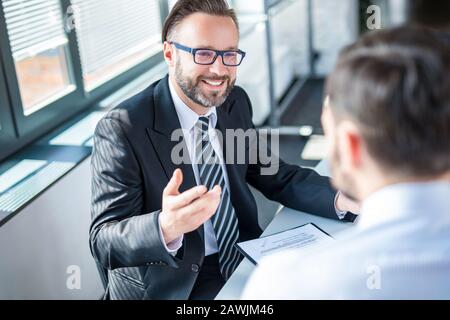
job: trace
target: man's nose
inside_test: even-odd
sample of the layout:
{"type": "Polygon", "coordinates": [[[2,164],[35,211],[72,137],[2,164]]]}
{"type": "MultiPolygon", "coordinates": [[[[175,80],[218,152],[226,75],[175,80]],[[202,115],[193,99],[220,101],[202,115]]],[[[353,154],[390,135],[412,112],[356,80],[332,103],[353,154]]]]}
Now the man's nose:
{"type": "Polygon", "coordinates": [[[211,65],[210,66],[209,71],[219,76],[223,76],[228,75],[228,68],[223,63],[222,56],[218,56],[214,63],[211,65]]]}

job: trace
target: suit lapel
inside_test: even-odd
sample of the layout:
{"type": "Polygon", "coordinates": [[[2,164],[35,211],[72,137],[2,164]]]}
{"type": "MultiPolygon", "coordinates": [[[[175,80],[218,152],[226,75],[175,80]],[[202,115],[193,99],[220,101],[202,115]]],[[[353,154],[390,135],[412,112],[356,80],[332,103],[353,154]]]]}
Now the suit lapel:
{"type": "MultiPolygon", "coordinates": [[[[196,182],[191,163],[176,164],[172,161],[171,152],[179,143],[183,143],[183,150],[188,150],[184,140],[180,141],[172,141],[171,137],[173,132],[181,127],[170,92],[168,84],[168,75],[155,86],[154,93],[154,122],[152,127],[147,129],[148,136],[162,167],[167,177],[167,181],[164,184],[168,183],[175,169],[180,168],[183,173],[183,181],[179,192],[183,192],[195,186],[196,182]]],[[[204,243],[204,236],[203,225],[196,230],[201,238],[201,243],[204,243]]],[[[187,237],[191,237],[191,233],[187,237]]]]}
{"type": "Polygon", "coordinates": [[[147,128],[147,132],[161,164],[169,181],[175,169],[180,168],[183,172],[183,182],[180,188],[180,192],[186,191],[196,185],[196,183],[191,164],[187,163],[175,164],[172,160],[171,154],[173,149],[181,142],[183,145],[183,150],[187,150],[184,138],[180,141],[172,141],[171,137],[173,132],[180,129],[181,127],[171,96],[168,84],[168,76],[161,80],[155,88],[154,97],[154,122],[152,128],[147,128]]]}

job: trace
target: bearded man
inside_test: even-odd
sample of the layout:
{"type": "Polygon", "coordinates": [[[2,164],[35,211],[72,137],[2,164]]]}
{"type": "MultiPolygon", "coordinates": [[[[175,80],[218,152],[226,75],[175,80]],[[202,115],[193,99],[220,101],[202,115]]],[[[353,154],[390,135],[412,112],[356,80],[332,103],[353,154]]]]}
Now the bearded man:
{"type": "Polygon", "coordinates": [[[106,297],[113,299],[213,299],[241,261],[242,257],[234,245],[238,242],[259,237],[262,232],[258,224],[257,207],[253,196],[247,184],[252,185],[267,197],[289,207],[335,219],[353,220],[357,205],[332,188],[328,178],[319,176],[315,171],[287,164],[273,155],[270,162],[278,169],[268,175],[263,169],[269,165],[258,157],[271,152],[260,152],[265,144],[247,140],[231,147],[219,139],[229,130],[246,132],[254,130],[250,100],[244,90],[234,86],[237,67],[244,61],[245,53],[239,49],[239,30],[235,12],[229,9],[225,0],[179,0],[165,22],[162,36],[164,57],[170,74],[136,96],[124,102],[105,116],[96,127],[92,160],[92,223],[90,231],[90,247],[95,260],[107,276],[106,297]],[[180,157],[176,150],[181,144],[184,151],[180,157]],[[246,160],[238,162],[230,154],[246,160]]]}

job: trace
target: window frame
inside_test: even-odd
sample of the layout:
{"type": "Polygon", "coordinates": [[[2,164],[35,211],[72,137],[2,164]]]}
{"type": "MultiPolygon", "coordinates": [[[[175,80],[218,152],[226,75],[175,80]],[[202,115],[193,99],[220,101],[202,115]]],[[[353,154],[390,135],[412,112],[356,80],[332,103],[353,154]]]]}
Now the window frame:
{"type": "Polygon", "coordinates": [[[0,147],[0,158],[4,157],[4,155],[11,151],[16,143],[18,138],[14,125],[14,123],[11,112],[9,98],[7,88],[5,84],[5,76],[3,68],[3,64],[0,60],[0,147]]]}
{"type": "MultiPolygon", "coordinates": [[[[0,133],[0,162],[4,159],[63,124],[84,111],[95,106],[98,102],[149,70],[164,60],[162,50],[151,56],[88,92],[85,89],[77,38],[76,29],[69,30],[65,29],[68,40],[66,52],[66,59],[68,70],[75,90],[65,95],[27,116],[24,115],[22,100],[13,57],[11,51],[4,13],[3,6],[0,4],[0,60],[4,68],[0,74],[0,79],[4,79],[4,88],[0,88],[0,95],[8,97],[9,102],[5,103],[7,107],[0,110],[2,117],[2,129],[0,133]],[[5,91],[6,95],[3,95],[1,91],[5,91]]],[[[162,24],[168,14],[168,0],[159,0],[160,15],[162,24]]],[[[61,5],[61,14],[65,23],[67,9],[71,4],[71,0],[59,0],[61,5]]]]}
{"type": "MultiPolygon", "coordinates": [[[[13,57],[8,35],[6,22],[3,7],[0,5],[0,36],[1,50],[0,54],[5,68],[4,72],[9,92],[11,107],[19,137],[24,137],[32,135],[37,137],[49,130],[48,124],[60,123],[68,119],[84,108],[80,102],[82,96],[82,92],[75,80],[73,84],[77,87],[73,91],[48,104],[40,109],[26,116],[24,112],[18,79],[15,66],[15,62],[13,57]],[[64,108],[65,105],[70,105],[70,108],[64,108]]],[[[68,73],[74,81],[74,69],[71,57],[67,48],[66,53],[66,58],[68,73]]]]}

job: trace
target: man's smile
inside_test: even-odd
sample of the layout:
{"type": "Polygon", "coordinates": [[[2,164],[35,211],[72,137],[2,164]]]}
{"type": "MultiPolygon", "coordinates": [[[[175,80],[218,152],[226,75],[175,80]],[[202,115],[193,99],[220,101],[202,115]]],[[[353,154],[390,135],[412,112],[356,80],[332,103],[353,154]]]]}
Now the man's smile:
{"type": "Polygon", "coordinates": [[[223,89],[226,85],[226,81],[222,80],[212,80],[202,79],[201,82],[203,85],[209,89],[215,90],[219,90],[223,89]]]}

